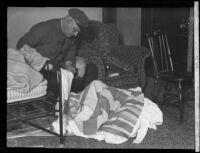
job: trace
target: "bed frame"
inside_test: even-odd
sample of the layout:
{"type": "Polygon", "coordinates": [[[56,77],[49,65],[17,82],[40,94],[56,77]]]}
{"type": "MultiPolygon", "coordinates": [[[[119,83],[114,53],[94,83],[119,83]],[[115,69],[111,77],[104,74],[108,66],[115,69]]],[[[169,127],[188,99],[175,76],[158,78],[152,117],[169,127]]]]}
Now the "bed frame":
{"type": "MultiPolygon", "coordinates": [[[[63,123],[63,116],[62,111],[63,107],[62,104],[61,79],[62,81],[61,71],[59,68],[57,71],[57,80],[59,84],[59,94],[60,92],[59,99],[59,109],[56,110],[54,105],[50,102],[49,103],[48,99],[50,96],[48,93],[48,91],[44,96],[36,98],[19,101],[14,102],[10,103],[7,103],[7,124],[21,122],[27,124],[36,128],[42,130],[51,134],[59,137],[60,141],[60,147],[63,147],[64,145],[63,123]],[[55,116],[56,111],[57,112],[59,112],[59,118],[60,130],[60,134],[53,132],[54,131],[50,129],[50,130],[43,127],[39,125],[32,123],[31,120],[47,116],[52,117],[50,116],[55,116]],[[44,109],[41,108],[43,107],[38,107],[38,110],[40,111],[25,114],[25,109],[30,105],[36,105],[34,104],[39,104],[44,106],[44,109]],[[48,111],[48,107],[50,107],[49,109],[48,111]]],[[[47,69],[49,69],[49,64],[47,64],[51,62],[46,61],[47,69]]],[[[48,70],[47,72],[47,77],[49,77],[48,70]]]]}

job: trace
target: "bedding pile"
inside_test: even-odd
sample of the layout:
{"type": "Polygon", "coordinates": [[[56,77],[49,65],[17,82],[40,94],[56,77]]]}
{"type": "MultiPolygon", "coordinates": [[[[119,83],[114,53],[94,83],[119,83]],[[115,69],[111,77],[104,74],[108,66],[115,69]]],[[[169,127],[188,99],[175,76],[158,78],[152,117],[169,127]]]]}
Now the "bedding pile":
{"type": "Polygon", "coordinates": [[[40,83],[44,80],[43,76],[39,71],[43,66],[45,64],[46,58],[43,57],[33,49],[25,45],[24,47],[19,50],[15,50],[10,48],[7,50],[7,56],[8,54],[7,61],[8,66],[7,69],[7,90],[16,90],[19,92],[24,93],[28,93],[40,83]]]}
{"type": "Polygon", "coordinates": [[[36,52],[36,50],[26,45],[24,45],[20,50],[16,50],[9,48],[7,51],[7,56],[8,54],[7,61],[8,66],[7,69],[7,103],[15,102],[18,101],[23,100],[40,97],[46,94],[47,84],[47,80],[43,78],[43,75],[39,72],[44,65],[47,59],[36,52]]]}
{"type": "Polygon", "coordinates": [[[19,52],[23,55],[25,59],[27,64],[32,68],[37,71],[40,71],[42,67],[43,67],[46,62],[46,60],[49,58],[44,57],[39,53],[36,51],[36,49],[29,47],[31,46],[25,45],[19,50],[17,51],[19,52]]]}
{"type": "Polygon", "coordinates": [[[47,80],[45,80],[40,83],[34,88],[29,92],[25,93],[19,92],[20,91],[9,89],[11,90],[7,90],[7,103],[10,103],[18,101],[30,99],[40,97],[46,94],[47,92],[47,80]]]}
{"type": "MultiPolygon", "coordinates": [[[[156,130],[156,126],[162,124],[163,120],[163,115],[161,111],[155,103],[144,97],[140,87],[128,89],[124,89],[116,88],[109,86],[100,81],[96,80],[88,85],[82,92],[78,93],[68,92],[69,93],[63,92],[68,96],[62,95],[68,98],[63,101],[64,108],[63,111],[63,133],[69,132],[68,133],[87,138],[92,138],[96,139],[100,141],[105,140],[106,143],[116,144],[120,144],[128,140],[129,138],[134,137],[133,143],[141,143],[145,136],[149,128],[156,130]]],[[[59,119],[58,119],[51,124],[55,132],[59,133],[59,119]]],[[[66,73],[62,73],[62,82],[64,79],[66,83],[70,77],[66,73]]],[[[66,85],[66,89],[70,87],[69,84],[61,84],[64,86],[66,85]]]]}

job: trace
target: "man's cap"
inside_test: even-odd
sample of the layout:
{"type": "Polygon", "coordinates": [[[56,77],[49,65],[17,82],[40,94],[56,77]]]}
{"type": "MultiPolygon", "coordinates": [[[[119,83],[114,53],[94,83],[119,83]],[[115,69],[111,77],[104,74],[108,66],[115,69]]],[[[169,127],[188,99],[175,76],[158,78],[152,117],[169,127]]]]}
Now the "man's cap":
{"type": "Polygon", "coordinates": [[[81,10],[76,8],[73,8],[68,10],[68,14],[72,17],[80,28],[81,29],[83,29],[87,27],[89,23],[89,19],[85,13],[81,10]]]}

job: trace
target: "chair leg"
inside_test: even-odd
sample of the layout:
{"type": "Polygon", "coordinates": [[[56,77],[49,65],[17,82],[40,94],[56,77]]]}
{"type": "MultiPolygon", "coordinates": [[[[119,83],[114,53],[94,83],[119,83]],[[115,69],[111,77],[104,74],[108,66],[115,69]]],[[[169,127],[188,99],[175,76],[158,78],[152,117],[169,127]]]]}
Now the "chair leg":
{"type": "Polygon", "coordinates": [[[150,96],[151,94],[151,99],[154,100],[156,99],[155,96],[156,98],[155,91],[158,80],[156,79],[155,79],[152,90],[150,96]]]}
{"type": "Polygon", "coordinates": [[[183,123],[183,116],[184,110],[182,96],[182,85],[180,80],[178,86],[179,84],[179,96],[180,108],[179,106],[180,112],[180,123],[183,123]]]}

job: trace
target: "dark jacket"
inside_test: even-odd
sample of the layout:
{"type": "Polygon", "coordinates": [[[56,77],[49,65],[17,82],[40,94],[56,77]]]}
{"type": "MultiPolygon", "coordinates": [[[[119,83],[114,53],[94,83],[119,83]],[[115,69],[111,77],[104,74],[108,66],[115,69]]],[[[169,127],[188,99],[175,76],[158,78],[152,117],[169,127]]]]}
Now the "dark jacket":
{"type": "Polygon", "coordinates": [[[75,43],[75,39],[66,37],[61,30],[61,26],[60,19],[56,18],[58,19],[53,19],[42,22],[39,23],[35,25],[21,38],[19,40],[16,47],[19,49],[21,48],[26,44],[33,48],[35,48],[41,55],[50,59],[54,59],[57,61],[62,62],[68,60],[72,61],[73,64],[75,64],[76,48],[75,43]]]}

